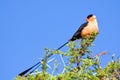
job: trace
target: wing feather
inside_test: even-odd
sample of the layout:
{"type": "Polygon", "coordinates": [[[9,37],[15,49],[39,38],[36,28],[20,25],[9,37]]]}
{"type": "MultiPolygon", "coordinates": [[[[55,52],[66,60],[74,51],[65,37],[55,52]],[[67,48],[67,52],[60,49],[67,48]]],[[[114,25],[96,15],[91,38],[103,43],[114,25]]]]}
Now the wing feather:
{"type": "Polygon", "coordinates": [[[82,32],[83,28],[87,26],[88,22],[87,22],[83,24],[82,24],[74,34],[70,40],[71,41],[75,41],[73,40],[79,39],[83,36],[81,36],[81,30],[82,32]]]}

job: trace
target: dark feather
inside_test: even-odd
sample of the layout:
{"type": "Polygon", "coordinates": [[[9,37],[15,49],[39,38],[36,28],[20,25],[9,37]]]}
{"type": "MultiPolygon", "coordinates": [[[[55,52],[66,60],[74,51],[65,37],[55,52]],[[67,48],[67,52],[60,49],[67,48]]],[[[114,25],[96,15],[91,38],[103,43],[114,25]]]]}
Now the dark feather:
{"type": "Polygon", "coordinates": [[[31,67],[24,71],[17,75],[22,76],[24,75],[32,69],[39,64],[41,63],[39,62],[37,63],[31,67]]]}
{"type": "Polygon", "coordinates": [[[88,22],[87,22],[83,24],[82,24],[72,37],[70,40],[71,41],[75,41],[73,40],[79,39],[83,36],[81,36],[81,30],[82,32],[83,28],[87,26],[88,22]]]}

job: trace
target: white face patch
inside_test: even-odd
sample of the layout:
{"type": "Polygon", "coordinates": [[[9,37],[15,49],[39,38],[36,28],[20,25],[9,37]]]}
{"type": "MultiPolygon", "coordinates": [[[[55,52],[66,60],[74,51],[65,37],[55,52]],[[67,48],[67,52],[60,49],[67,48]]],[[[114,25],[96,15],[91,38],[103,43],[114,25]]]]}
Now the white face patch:
{"type": "Polygon", "coordinates": [[[96,16],[94,14],[93,17],[94,18],[96,19],[96,16]]]}

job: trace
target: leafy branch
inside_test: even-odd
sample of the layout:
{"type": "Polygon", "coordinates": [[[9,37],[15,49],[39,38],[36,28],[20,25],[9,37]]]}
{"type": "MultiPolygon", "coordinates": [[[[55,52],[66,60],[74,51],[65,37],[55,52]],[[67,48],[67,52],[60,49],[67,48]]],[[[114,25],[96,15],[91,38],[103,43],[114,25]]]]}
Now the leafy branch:
{"type": "MultiPolygon", "coordinates": [[[[95,40],[95,36],[99,33],[93,33],[92,35],[88,36],[87,37],[83,39],[79,42],[81,44],[77,44],[74,42],[69,42],[69,44],[67,46],[69,47],[68,51],[64,52],[55,49],[53,50],[46,49],[46,54],[42,62],[42,72],[37,71],[35,75],[31,74],[30,74],[25,77],[18,76],[14,79],[17,80],[120,80],[120,59],[119,57],[116,61],[114,58],[114,54],[112,57],[112,61],[109,61],[107,65],[103,68],[101,66],[100,61],[100,57],[101,57],[106,54],[107,54],[107,52],[103,52],[98,54],[94,56],[89,49],[90,46],[92,46],[92,42],[95,40]],[[64,67],[65,72],[60,74],[54,75],[54,73],[56,70],[59,63],[55,60],[54,65],[54,67],[52,71],[51,70],[52,74],[50,74],[47,72],[48,66],[47,68],[48,53],[53,54],[59,55],[58,54],[62,55],[69,61],[63,61],[65,62],[64,67]]],[[[60,65],[58,66],[62,66],[64,65],[60,65]]]]}

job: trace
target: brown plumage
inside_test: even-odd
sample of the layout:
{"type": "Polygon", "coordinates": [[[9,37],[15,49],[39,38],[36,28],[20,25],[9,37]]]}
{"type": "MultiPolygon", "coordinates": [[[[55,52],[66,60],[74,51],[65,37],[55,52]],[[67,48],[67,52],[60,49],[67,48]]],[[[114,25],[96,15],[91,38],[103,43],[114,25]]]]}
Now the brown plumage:
{"type": "Polygon", "coordinates": [[[77,39],[84,38],[88,36],[94,32],[98,32],[98,26],[96,16],[92,14],[91,14],[87,16],[86,21],[85,23],[81,25],[74,35],[72,37],[70,40],[71,41],[73,41],[77,39]]]}

